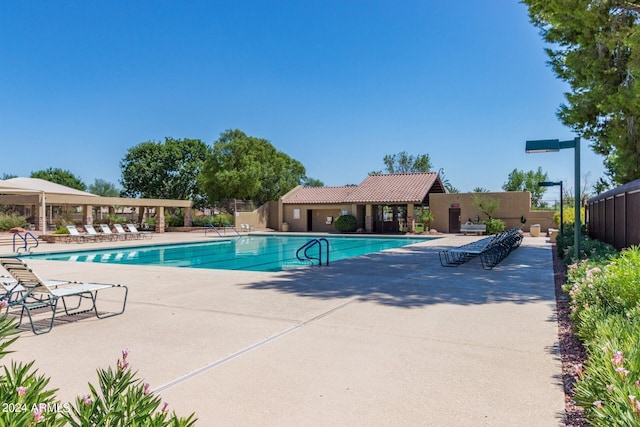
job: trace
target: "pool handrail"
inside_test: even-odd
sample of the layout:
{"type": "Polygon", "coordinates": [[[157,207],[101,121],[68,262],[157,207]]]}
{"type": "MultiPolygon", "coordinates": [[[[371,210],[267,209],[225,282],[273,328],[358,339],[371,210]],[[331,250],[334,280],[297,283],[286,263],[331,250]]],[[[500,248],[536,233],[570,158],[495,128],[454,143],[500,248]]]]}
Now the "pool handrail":
{"type": "Polygon", "coordinates": [[[13,252],[16,253],[20,251],[20,248],[30,253],[31,247],[39,247],[39,241],[35,235],[30,232],[25,232],[24,236],[20,233],[14,233],[13,238],[13,252]],[[30,247],[29,248],[27,238],[30,237],[35,241],[35,246],[30,247]],[[19,237],[23,242],[22,246],[16,247],[16,237],[19,237]]]}
{"type": "Polygon", "coordinates": [[[329,266],[329,254],[330,252],[328,239],[324,238],[319,238],[317,239],[313,239],[309,241],[299,248],[296,252],[296,258],[301,261],[311,261],[313,264],[313,260],[318,260],[318,266],[322,266],[323,252],[323,243],[326,248],[326,265],[329,266]],[[310,256],[307,252],[316,245],[318,246],[318,257],[310,256]]]}
{"type": "MultiPolygon", "coordinates": [[[[216,232],[219,237],[223,237],[218,230],[218,228],[214,226],[215,225],[208,223],[210,224],[205,224],[204,228],[205,230],[205,237],[208,229],[211,229],[216,232]]],[[[234,226],[224,226],[222,230],[226,230],[227,228],[231,228],[238,236],[242,236],[241,235],[234,226]]]]}

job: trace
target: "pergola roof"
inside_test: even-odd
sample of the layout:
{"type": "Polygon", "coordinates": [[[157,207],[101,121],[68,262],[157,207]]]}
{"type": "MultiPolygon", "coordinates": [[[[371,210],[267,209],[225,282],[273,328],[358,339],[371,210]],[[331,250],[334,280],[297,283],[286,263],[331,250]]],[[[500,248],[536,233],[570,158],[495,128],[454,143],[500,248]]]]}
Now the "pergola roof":
{"type": "Polygon", "coordinates": [[[284,196],[283,204],[337,204],[341,203],[356,204],[391,204],[422,203],[430,192],[442,193],[446,192],[438,174],[431,173],[381,174],[368,176],[359,186],[329,187],[302,187],[284,196]]]}
{"type": "Polygon", "coordinates": [[[13,178],[5,180],[0,180],[0,192],[17,193],[22,191],[28,193],[43,192],[47,194],[76,195],[79,196],[85,196],[98,197],[97,195],[82,191],[44,180],[36,178],[13,178]]]}
{"type": "Polygon", "coordinates": [[[180,207],[188,208],[192,206],[192,202],[188,200],[155,199],[139,198],[104,197],[85,192],[54,183],[45,180],[33,178],[12,178],[5,180],[0,180],[0,195],[29,196],[35,196],[44,195],[47,204],[62,205],[82,205],[105,206],[152,207],[180,207]]]}

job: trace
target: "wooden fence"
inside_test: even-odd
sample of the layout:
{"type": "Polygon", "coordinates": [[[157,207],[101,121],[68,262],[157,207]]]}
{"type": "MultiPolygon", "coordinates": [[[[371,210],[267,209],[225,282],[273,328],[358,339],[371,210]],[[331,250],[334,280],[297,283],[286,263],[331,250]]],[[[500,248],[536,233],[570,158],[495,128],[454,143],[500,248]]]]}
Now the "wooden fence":
{"type": "Polygon", "coordinates": [[[640,244],[640,180],[636,180],[596,196],[588,200],[586,212],[587,233],[590,237],[610,244],[619,249],[640,244]]]}

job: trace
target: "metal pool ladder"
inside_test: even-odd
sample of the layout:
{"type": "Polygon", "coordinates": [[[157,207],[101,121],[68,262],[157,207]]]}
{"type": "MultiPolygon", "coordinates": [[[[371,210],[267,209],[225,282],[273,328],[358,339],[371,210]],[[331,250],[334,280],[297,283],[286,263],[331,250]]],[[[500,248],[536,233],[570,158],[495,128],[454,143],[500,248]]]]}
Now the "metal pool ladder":
{"type": "Polygon", "coordinates": [[[32,247],[36,247],[39,246],[39,241],[36,236],[29,232],[27,232],[23,235],[19,233],[14,233],[13,238],[13,252],[18,252],[22,249],[26,251],[30,252],[32,247]],[[27,240],[30,236],[35,242],[35,246],[28,246],[28,242],[27,240]],[[16,244],[16,237],[23,241],[18,247],[16,244]]]}
{"type": "Polygon", "coordinates": [[[323,244],[325,251],[325,265],[329,266],[329,258],[330,252],[328,239],[322,238],[318,239],[313,239],[309,241],[299,248],[296,252],[296,256],[298,260],[303,261],[310,261],[314,265],[313,261],[317,259],[319,267],[323,265],[323,244]],[[316,254],[310,253],[313,249],[317,249],[317,256],[313,256],[316,254]]]}

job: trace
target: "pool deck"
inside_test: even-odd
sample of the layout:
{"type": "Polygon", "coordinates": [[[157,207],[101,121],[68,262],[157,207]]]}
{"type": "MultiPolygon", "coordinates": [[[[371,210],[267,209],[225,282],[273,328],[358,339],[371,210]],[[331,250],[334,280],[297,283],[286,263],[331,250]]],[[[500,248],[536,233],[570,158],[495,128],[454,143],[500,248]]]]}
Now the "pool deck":
{"type": "MultiPolygon", "coordinates": [[[[457,268],[443,268],[438,261],[437,251],[478,239],[472,236],[446,235],[440,239],[333,263],[328,267],[269,273],[29,260],[28,264],[43,278],[119,283],[129,286],[127,309],[123,315],[101,320],[90,318],[57,324],[50,334],[36,336],[26,331],[11,348],[14,352],[3,360],[35,361],[40,373],[48,375],[62,402],[88,393],[87,383],[97,384],[96,368],[114,366],[124,348],[130,349],[129,362],[180,416],[196,411],[201,426],[328,426],[397,425],[480,426],[564,426],[564,397],[559,356],[551,246],[545,237],[525,237],[522,246],[491,271],[483,270],[478,259],[457,268]]],[[[128,245],[204,240],[202,233],[167,233],[155,235],[152,240],[124,242],[128,245]]],[[[43,244],[33,252],[117,246],[117,242],[77,244],[43,244]]],[[[115,301],[104,292],[105,302],[115,301]]]]}

